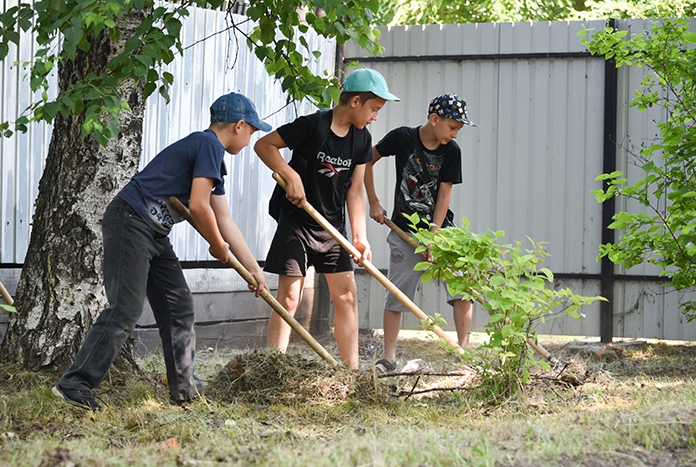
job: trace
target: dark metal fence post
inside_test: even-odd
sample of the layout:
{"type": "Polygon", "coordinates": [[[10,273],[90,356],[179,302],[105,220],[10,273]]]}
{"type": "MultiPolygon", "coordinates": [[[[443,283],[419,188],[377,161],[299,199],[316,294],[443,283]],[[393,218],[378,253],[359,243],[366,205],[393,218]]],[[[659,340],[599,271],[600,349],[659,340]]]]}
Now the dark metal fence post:
{"type": "MultiPolygon", "coordinates": [[[[616,170],[617,92],[617,70],[614,58],[605,61],[604,117],[603,169],[603,173],[610,173],[616,170]]],[[[613,332],[614,282],[615,282],[614,265],[606,256],[601,259],[601,295],[609,301],[600,303],[600,335],[602,344],[612,342],[613,332]]],[[[602,203],[602,227],[601,244],[614,243],[614,230],[607,228],[613,221],[613,217],[615,213],[615,200],[612,198],[602,203]]],[[[616,19],[609,19],[608,24],[612,29],[616,29],[616,19]]],[[[606,180],[602,185],[605,190],[608,186],[606,180]]]]}

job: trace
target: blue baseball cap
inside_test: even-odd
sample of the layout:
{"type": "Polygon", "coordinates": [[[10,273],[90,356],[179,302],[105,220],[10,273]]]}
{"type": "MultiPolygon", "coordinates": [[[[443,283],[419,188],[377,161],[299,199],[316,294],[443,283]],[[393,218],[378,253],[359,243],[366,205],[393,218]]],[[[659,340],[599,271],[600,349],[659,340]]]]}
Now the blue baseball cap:
{"type": "Polygon", "coordinates": [[[375,70],[366,68],[360,68],[348,75],[343,85],[343,92],[371,92],[379,97],[389,101],[400,101],[398,97],[389,92],[387,84],[383,76],[375,70]]]}
{"type": "Polygon", "coordinates": [[[243,95],[238,93],[230,93],[220,97],[214,102],[210,108],[211,114],[211,123],[217,122],[226,123],[235,123],[241,120],[245,121],[259,130],[267,132],[272,130],[272,126],[261,120],[258,115],[256,108],[253,102],[243,95]]]}

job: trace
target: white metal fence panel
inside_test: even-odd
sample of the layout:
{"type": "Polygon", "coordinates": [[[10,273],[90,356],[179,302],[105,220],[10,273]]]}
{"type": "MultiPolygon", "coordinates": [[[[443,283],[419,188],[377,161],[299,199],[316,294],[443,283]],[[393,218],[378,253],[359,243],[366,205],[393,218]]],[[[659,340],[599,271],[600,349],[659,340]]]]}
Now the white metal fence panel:
{"type": "MultiPolygon", "coordinates": [[[[23,263],[28,246],[35,199],[38,193],[38,184],[43,168],[43,155],[47,152],[51,131],[51,125],[31,125],[27,133],[17,134],[11,138],[0,138],[0,236],[0,263],[23,263]]],[[[10,44],[8,54],[0,67],[0,121],[13,120],[20,115],[23,110],[37,100],[40,94],[31,92],[26,76],[29,70],[24,64],[32,59],[36,47],[29,33],[20,32],[20,47],[10,44]]],[[[2,0],[2,12],[20,3],[17,0],[2,0]]],[[[55,96],[56,89],[54,85],[49,91],[49,97],[55,96]]],[[[50,75],[54,84],[56,79],[55,72],[50,75]]]]}
{"type": "MultiPolygon", "coordinates": [[[[668,117],[665,110],[658,107],[649,108],[642,112],[628,106],[635,96],[633,91],[641,88],[641,82],[648,71],[643,68],[632,67],[621,69],[619,85],[618,108],[620,112],[617,148],[617,170],[624,170],[627,179],[635,181],[642,177],[644,173],[639,167],[640,163],[636,157],[642,147],[648,146],[660,138],[659,123],[666,121],[668,117]]],[[[654,20],[624,20],[619,23],[622,30],[627,30],[634,34],[650,29],[654,20]]],[[[617,273],[639,275],[659,275],[660,269],[656,266],[648,263],[644,263],[629,270],[623,270],[617,266],[617,273]]],[[[621,203],[618,209],[651,215],[656,214],[634,201],[628,201],[621,199],[621,203]]],[[[665,206],[663,198],[661,208],[665,206]]],[[[696,31],[696,24],[693,29],[696,31]]]]}
{"type": "MultiPolygon", "coordinates": [[[[182,30],[182,40],[185,50],[183,57],[179,55],[166,69],[176,77],[170,92],[172,101],[167,105],[162,97],[156,94],[148,99],[144,127],[142,164],[146,163],[166,146],[194,131],[205,129],[209,124],[209,107],[218,96],[228,92],[241,92],[255,102],[261,116],[275,127],[292,120],[299,115],[315,111],[314,107],[306,101],[288,106],[280,85],[268,77],[262,64],[248,49],[245,37],[228,27],[235,21],[244,33],[249,33],[252,26],[246,17],[190,7],[191,15],[185,20],[182,30]]],[[[0,220],[0,264],[23,264],[30,236],[30,224],[35,200],[52,129],[50,124],[32,124],[26,134],[16,134],[11,138],[0,138],[0,220]]],[[[268,200],[275,184],[269,171],[253,152],[253,145],[258,137],[258,132],[240,154],[226,157],[229,174],[225,181],[233,219],[237,222],[257,259],[263,260],[275,227],[266,213],[268,200]]],[[[35,46],[30,34],[22,34],[20,47],[11,47],[8,57],[0,64],[0,119],[13,121],[36,97],[30,92],[26,68],[13,64],[30,60],[35,46]]],[[[205,243],[187,225],[177,225],[172,234],[172,242],[181,260],[210,260],[205,243]]],[[[321,39],[311,32],[305,33],[305,39],[322,53],[319,59],[313,59],[311,67],[316,72],[333,72],[335,61],[335,43],[321,39]]],[[[51,92],[57,92],[57,78],[54,73],[49,84],[51,92]]],[[[16,0],[4,0],[3,7],[8,8],[17,4],[16,0]]]]}
{"type": "MultiPolygon", "coordinates": [[[[182,30],[187,44],[196,44],[186,50],[183,57],[179,57],[168,67],[175,78],[170,105],[166,105],[162,97],[153,95],[148,103],[143,145],[143,165],[166,146],[194,131],[206,128],[209,123],[209,106],[218,96],[228,92],[240,92],[254,101],[261,116],[275,128],[315,109],[307,100],[286,107],[286,98],[279,85],[267,76],[262,63],[248,51],[244,35],[230,31],[200,42],[205,38],[228,27],[230,20],[236,21],[245,34],[251,33],[252,24],[241,16],[227,16],[221,12],[195,9],[182,30]]],[[[233,218],[240,228],[257,259],[263,261],[276,226],[267,214],[267,205],[275,183],[269,170],[254,153],[253,145],[263,133],[258,132],[253,135],[249,145],[237,155],[226,155],[228,174],[225,187],[233,218]]],[[[204,240],[186,224],[174,226],[171,238],[175,249],[181,260],[212,260],[204,240]]],[[[318,37],[311,31],[304,35],[310,45],[322,54],[312,65],[313,71],[333,73],[335,61],[335,44],[318,37]]],[[[287,149],[283,155],[290,157],[287,149]]]]}

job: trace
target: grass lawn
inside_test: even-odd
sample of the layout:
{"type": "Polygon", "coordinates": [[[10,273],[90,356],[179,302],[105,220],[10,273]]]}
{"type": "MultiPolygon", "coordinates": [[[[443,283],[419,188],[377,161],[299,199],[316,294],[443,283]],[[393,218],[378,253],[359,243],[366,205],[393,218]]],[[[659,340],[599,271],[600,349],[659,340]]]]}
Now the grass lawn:
{"type": "MultiPolygon", "coordinates": [[[[68,406],[52,398],[49,391],[59,376],[47,373],[28,373],[5,364],[0,367],[0,466],[209,466],[216,465],[321,466],[555,466],[696,466],[696,344],[644,340],[608,353],[598,352],[591,342],[581,345],[569,339],[544,336],[539,341],[565,364],[554,372],[540,373],[511,398],[493,401],[478,384],[475,370],[438,348],[436,340],[422,332],[401,332],[398,348],[399,371],[411,359],[422,359],[436,375],[377,376],[371,367],[381,355],[381,335],[361,336],[361,372],[331,368],[304,345],[295,345],[286,356],[264,351],[207,350],[199,352],[197,375],[206,382],[210,398],[182,407],[171,404],[163,382],[164,364],[157,354],[138,359],[142,374],[137,376],[114,369],[96,393],[108,406],[96,414],[68,406]]],[[[338,356],[332,337],[321,340],[331,354],[338,356]]],[[[480,345],[480,336],[474,336],[473,347],[480,345]]]]}

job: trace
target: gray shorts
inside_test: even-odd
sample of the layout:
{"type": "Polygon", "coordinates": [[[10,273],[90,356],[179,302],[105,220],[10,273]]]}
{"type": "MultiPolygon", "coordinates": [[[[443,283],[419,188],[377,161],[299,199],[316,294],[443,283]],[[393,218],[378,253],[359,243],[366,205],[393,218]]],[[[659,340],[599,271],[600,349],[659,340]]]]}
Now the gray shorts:
{"type": "MultiPolygon", "coordinates": [[[[413,301],[418,284],[421,282],[421,276],[422,272],[414,270],[416,264],[424,261],[420,254],[414,252],[414,248],[392,231],[388,234],[387,241],[390,247],[390,251],[388,273],[388,279],[400,290],[413,301]]],[[[399,312],[410,312],[410,310],[397,299],[391,292],[387,291],[385,296],[384,309],[399,312]]],[[[455,300],[460,300],[464,298],[460,295],[453,297],[445,287],[447,298],[447,302],[451,307],[455,300]]],[[[445,285],[444,281],[439,281],[441,285],[445,285]]]]}

